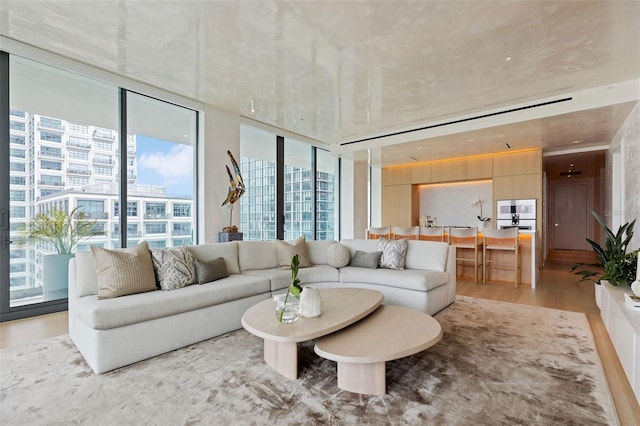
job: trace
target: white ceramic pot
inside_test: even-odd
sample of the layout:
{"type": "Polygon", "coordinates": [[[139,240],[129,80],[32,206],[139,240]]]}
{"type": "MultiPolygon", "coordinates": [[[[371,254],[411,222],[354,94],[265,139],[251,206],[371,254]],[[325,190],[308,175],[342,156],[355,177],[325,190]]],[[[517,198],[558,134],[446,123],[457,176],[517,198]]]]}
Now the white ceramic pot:
{"type": "Polygon", "coordinates": [[[596,304],[599,309],[601,309],[601,298],[602,284],[596,282],[595,284],[594,282],[595,300],[596,304]]]}
{"type": "Polygon", "coordinates": [[[300,295],[300,314],[305,317],[316,317],[321,315],[321,299],[319,291],[316,287],[310,286],[306,286],[303,290],[300,295]]]}

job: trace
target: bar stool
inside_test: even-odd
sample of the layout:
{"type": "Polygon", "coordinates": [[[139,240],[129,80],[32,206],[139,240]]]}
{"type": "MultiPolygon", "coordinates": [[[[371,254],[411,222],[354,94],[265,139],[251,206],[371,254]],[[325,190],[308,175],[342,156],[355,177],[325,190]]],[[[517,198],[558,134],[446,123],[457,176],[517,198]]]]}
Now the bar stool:
{"type": "Polygon", "coordinates": [[[384,227],[370,227],[367,231],[367,239],[379,239],[381,238],[390,239],[391,230],[392,229],[388,226],[384,227]]]}
{"type": "Polygon", "coordinates": [[[445,238],[444,227],[425,227],[421,226],[419,229],[419,239],[426,241],[433,241],[444,242],[445,238]]]}
{"type": "Polygon", "coordinates": [[[483,230],[484,237],[483,238],[483,284],[486,283],[487,269],[497,269],[514,271],[515,277],[515,287],[518,287],[520,275],[519,236],[519,228],[497,229],[487,228],[483,230]],[[514,256],[511,262],[506,259],[492,259],[490,253],[491,251],[513,252],[514,256]]]}
{"type": "Polygon", "coordinates": [[[478,284],[478,267],[483,265],[478,259],[478,254],[482,255],[481,244],[478,240],[478,230],[476,227],[470,228],[461,228],[449,227],[449,244],[456,247],[456,267],[458,263],[473,262],[475,274],[475,283],[478,284]],[[474,255],[473,259],[460,257],[458,254],[460,249],[467,250],[473,250],[474,255]]]}
{"type": "Polygon", "coordinates": [[[395,240],[406,239],[415,240],[419,240],[419,227],[417,226],[405,228],[401,227],[393,226],[392,230],[395,240]]]}

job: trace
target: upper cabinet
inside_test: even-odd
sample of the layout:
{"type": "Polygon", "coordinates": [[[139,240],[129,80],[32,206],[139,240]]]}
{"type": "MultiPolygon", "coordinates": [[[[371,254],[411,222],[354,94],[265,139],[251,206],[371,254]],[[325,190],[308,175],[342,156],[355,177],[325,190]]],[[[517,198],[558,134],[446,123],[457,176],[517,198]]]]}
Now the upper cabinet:
{"type": "Polygon", "coordinates": [[[411,166],[401,166],[397,167],[383,168],[382,171],[382,186],[408,184],[412,183],[411,174],[411,166]]]}
{"type": "Polygon", "coordinates": [[[487,179],[493,177],[493,158],[490,156],[484,156],[480,157],[473,157],[467,159],[467,179],[473,180],[478,179],[487,179]]]}
{"type": "Polygon", "coordinates": [[[466,180],[467,178],[467,160],[463,158],[464,159],[456,159],[445,161],[432,162],[432,182],[442,182],[466,180]]]}
{"type": "Polygon", "coordinates": [[[415,165],[411,166],[411,183],[416,184],[428,183],[432,182],[432,163],[422,163],[415,165]]]}
{"type": "Polygon", "coordinates": [[[493,156],[493,176],[507,176],[533,174],[542,172],[542,155],[540,150],[519,152],[511,154],[501,154],[493,156]]]}

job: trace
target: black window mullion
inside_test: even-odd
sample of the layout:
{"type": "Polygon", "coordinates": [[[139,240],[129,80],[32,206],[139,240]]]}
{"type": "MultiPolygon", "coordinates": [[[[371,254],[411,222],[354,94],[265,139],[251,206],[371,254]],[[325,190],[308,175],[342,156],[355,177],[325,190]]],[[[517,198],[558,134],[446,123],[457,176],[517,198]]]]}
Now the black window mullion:
{"type": "Polygon", "coordinates": [[[284,213],[284,181],[285,171],[284,148],[285,150],[284,141],[284,137],[277,135],[276,138],[276,239],[284,240],[285,211],[284,213]]]}
{"type": "Polygon", "coordinates": [[[120,168],[120,192],[119,196],[120,210],[120,216],[119,220],[120,226],[120,240],[122,249],[127,247],[127,199],[128,166],[127,161],[127,90],[123,88],[119,88],[119,130],[118,128],[120,152],[119,154],[120,168]]]}
{"type": "Polygon", "coordinates": [[[311,153],[311,163],[312,185],[312,231],[313,239],[316,240],[318,239],[317,234],[317,177],[317,147],[312,146],[311,153]]]}
{"type": "Polygon", "coordinates": [[[9,148],[10,132],[9,117],[10,113],[9,96],[10,85],[9,82],[9,54],[0,50],[0,118],[0,160],[3,164],[0,168],[0,209],[0,296],[1,303],[0,308],[0,317],[3,317],[10,312],[10,266],[9,241],[10,237],[9,214],[9,187],[10,173],[9,148]]]}

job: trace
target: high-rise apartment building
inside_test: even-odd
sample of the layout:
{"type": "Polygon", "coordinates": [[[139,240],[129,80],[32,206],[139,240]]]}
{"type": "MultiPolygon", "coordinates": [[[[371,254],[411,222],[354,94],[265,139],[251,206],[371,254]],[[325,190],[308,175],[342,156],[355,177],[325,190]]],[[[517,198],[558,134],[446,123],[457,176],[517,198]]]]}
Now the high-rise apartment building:
{"type": "MultiPolygon", "coordinates": [[[[316,218],[313,217],[313,170],[289,165],[284,166],[284,201],[285,239],[291,240],[304,235],[306,239],[314,239],[313,232],[314,218],[317,226],[317,240],[326,240],[335,239],[336,205],[335,198],[336,175],[326,172],[316,171],[316,218]]],[[[240,166],[247,193],[241,198],[240,227],[244,240],[276,240],[276,166],[274,162],[247,157],[241,157],[240,166]]]]}
{"type": "MultiPolygon", "coordinates": [[[[54,206],[68,211],[77,208],[96,221],[95,230],[102,232],[101,236],[93,237],[79,246],[78,251],[93,245],[108,248],[120,248],[120,214],[127,214],[127,246],[135,245],[144,238],[151,248],[169,247],[193,243],[193,197],[168,194],[163,186],[139,185],[136,136],[128,135],[126,153],[128,190],[126,208],[121,208],[119,199],[120,163],[118,136],[117,131],[20,111],[10,110],[10,225],[11,239],[15,241],[20,224],[28,222],[39,213],[45,213],[54,206]]],[[[36,297],[42,297],[42,256],[52,252],[45,246],[19,248],[13,244],[10,257],[10,289],[12,305],[36,297]]]]}

